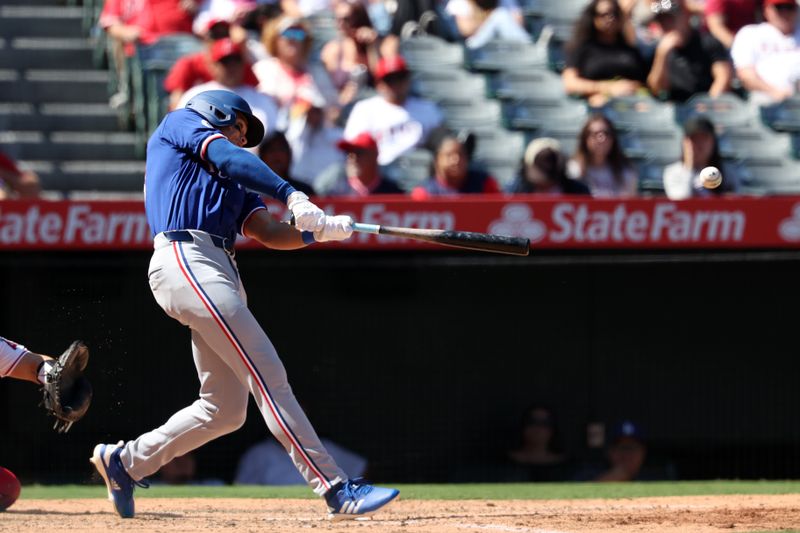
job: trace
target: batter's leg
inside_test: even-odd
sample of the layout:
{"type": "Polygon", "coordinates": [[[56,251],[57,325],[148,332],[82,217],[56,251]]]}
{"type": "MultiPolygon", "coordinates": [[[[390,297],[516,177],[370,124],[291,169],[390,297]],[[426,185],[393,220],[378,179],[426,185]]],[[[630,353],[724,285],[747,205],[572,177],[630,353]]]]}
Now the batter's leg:
{"type": "Polygon", "coordinates": [[[197,331],[192,331],[192,348],[194,360],[201,386],[198,400],[170,417],[164,425],[125,444],[120,456],[123,466],[132,478],[138,480],[157,472],[159,468],[175,457],[183,455],[216,438],[236,430],[243,425],[246,415],[248,391],[239,378],[214,350],[209,347],[197,331]]]}
{"type": "MultiPolygon", "coordinates": [[[[243,301],[234,306],[229,300],[224,305],[227,314],[210,318],[204,326],[200,327],[204,339],[229,365],[250,390],[270,430],[288,452],[296,467],[315,493],[322,495],[338,482],[348,479],[325,449],[293,393],[288,381],[285,369],[272,343],[243,301]]],[[[229,297],[212,286],[206,287],[206,293],[212,303],[229,297]]],[[[210,309],[216,309],[221,305],[214,305],[210,309]]]]}

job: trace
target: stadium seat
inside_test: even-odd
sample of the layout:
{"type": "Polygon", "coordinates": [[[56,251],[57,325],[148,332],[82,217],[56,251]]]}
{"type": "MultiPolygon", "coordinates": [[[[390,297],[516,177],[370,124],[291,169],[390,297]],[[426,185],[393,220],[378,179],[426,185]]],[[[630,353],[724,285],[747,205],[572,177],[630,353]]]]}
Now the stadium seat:
{"type": "Polygon", "coordinates": [[[492,100],[486,100],[474,102],[467,102],[456,100],[443,100],[439,102],[444,112],[446,125],[452,129],[467,129],[474,132],[490,130],[494,130],[502,125],[502,110],[498,101],[492,100]]]}
{"type": "Polygon", "coordinates": [[[502,99],[512,99],[532,101],[536,100],[551,101],[559,101],[567,98],[561,77],[551,71],[543,69],[533,69],[524,71],[505,71],[493,74],[489,80],[489,91],[492,96],[502,99]]]}
{"type": "Polygon", "coordinates": [[[760,107],[760,117],[763,123],[775,130],[785,132],[800,133],[800,97],[794,96],[779,103],[760,107]]]}
{"type": "Polygon", "coordinates": [[[470,73],[463,70],[453,71],[421,71],[414,72],[412,80],[412,89],[414,93],[434,101],[453,100],[471,102],[484,99],[486,94],[486,81],[483,76],[470,73]]]}
{"type": "Polygon", "coordinates": [[[758,121],[750,106],[735,95],[726,93],[713,98],[706,93],[694,94],[687,102],[677,106],[675,113],[678,122],[682,124],[691,116],[703,115],[708,117],[720,131],[730,128],[742,128],[755,125],[758,121]]]}
{"type": "Polygon", "coordinates": [[[547,48],[539,43],[529,43],[516,41],[494,40],[480,48],[467,50],[467,65],[471,70],[485,72],[510,71],[525,71],[535,68],[548,69],[549,62],[547,48]]]}
{"type": "Polygon", "coordinates": [[[464,49],[462,45],[448,42],[440,38],[428,35],[418,35],[401,40],[400,52],[406,61],[410,69],[415,72],[439,72],[443,70],[455,70],[463,67],[465,59],[464,49]]]}
{"type": "Polygon", "coordinates": [[[642,161],[653,161],[664,165],[679,160],[681,156],[681,149],[682,133],[675,127],[658,130],[644,130],[624,131],[620,133],[620,143],[626,155],[630,158],[642,161]]]}
{"type": "Polygon", "coordinates": [[[382,170],[386,176],[393,180],[399,187],[406,191],[410,191],[415,187],[421,184],[431,176],[432,172],[433,154],[428,150],[420,148],[406,153],[400,156],[390,165],[383,167],[382,170]]]}
{"type": "Polygon", "coordinates": [[[526,145],[526,139],[525,135],[519,132],[511,132],[502,129],[498,129],[493,131],[487,130],[476,134],[477,139],[474,153],[472,157],[473,161],[505,161],[512,165],[517,165],[521,159],[526,145]]]}
{"type": "Polygon", "coordinates": [[[792,140],[788,135],[774,132],[760,125],[746,128],[730,128],[721,132],[719,136],[720,150],[723,157],[727,159],[741,160],[750,163],[763,163],[770,164],[792,155],[792,140]]]}
{"type": "Polygon", "coordinates": [[[551,125],[565,123],[572,123],[581,126],[588,116],[585,105],[568,99],[563,99],[556,103],[547,101],[523,100],[503,101],[503,114],[505,124],[512,129],[529,130],[535,130],[546,128],[551,125]]]}
{"type": "Polygon", "coordinates": [[[756,194],[795,194],[800,192],[800,162],[783,159],[773,164],[750,163],[743,166],[745,170],[742,181],[742,188],[744,192],[756,194]]]}
{"type": "Polygon", "coordinates": [[[613,98],[599,110],[610,119],[617,129],[625,131],[662,131],[666,129],[675,129],[675,109],[672,104],[663,102],[646,95],[613,98]]]}

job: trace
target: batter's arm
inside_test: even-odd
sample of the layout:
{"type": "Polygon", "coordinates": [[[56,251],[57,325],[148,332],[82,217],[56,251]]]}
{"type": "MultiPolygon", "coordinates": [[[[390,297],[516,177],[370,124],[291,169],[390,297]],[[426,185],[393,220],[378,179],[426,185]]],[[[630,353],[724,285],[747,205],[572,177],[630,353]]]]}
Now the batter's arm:
{"type": "Polygon", "coordinates": [[[279,222],[270,216],[266,209],[259,209],[250,216],[245,223],[243,229],[243,234],[247,237],[252,238],[256,240],[266,247],[279,250],[290,250],[302,248],[306,246],[302,238],[303,234],[287,224],[279,222]]]}

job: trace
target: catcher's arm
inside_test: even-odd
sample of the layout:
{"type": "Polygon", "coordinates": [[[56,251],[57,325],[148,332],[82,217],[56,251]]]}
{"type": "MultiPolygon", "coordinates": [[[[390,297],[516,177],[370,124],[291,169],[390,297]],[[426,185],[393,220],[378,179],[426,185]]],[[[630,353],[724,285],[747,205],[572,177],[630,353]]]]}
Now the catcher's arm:
{"type": "Polygon", "coordinates": [[[88,363],[89,351],[85,344],[80,341],[74,341],[60,357],[54,361],[52,366],[45,376],[45,382],[42,387],[43,399],[42,404],[48,413],[57,418],[53,428],[60,433],[65,433],[69,430],[73,423],[81,419],[86,413],[91,402],[92,394],[92,387],[88,380],[83,374],[88,363]]]}
{"type": "Polygon", "coordinates": [[[43,366],[45,362],[54,362],[53,358],[42,354],[34,353],[29,351],[24,354],[8,375],[8,377],[40,384],[39,373],[39,369],[43,366]]]}

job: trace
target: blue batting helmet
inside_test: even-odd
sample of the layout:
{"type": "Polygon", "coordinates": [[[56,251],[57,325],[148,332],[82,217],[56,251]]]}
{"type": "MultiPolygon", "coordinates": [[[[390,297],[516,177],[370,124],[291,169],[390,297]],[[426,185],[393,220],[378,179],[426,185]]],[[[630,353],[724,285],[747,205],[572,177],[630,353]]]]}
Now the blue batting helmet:
{"type": "Polygon", "coordinates": [[[187,102],[186,107],[199,113],[211,124],[218,127],[236,125],[236,111],[240,112],[245,118],[247,122],[246,147],[257,146],[263,138],[265,131],[264,126],[260,120],[254,116],[248,103],[240,96],[230,91],[224,90],[209,90],[198,94],[187,102]]]}

